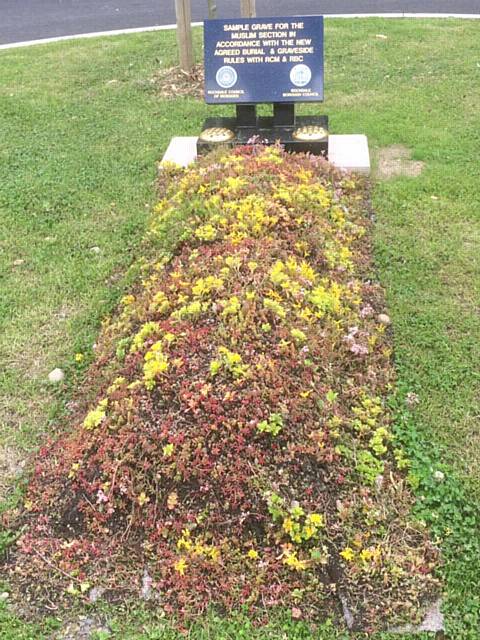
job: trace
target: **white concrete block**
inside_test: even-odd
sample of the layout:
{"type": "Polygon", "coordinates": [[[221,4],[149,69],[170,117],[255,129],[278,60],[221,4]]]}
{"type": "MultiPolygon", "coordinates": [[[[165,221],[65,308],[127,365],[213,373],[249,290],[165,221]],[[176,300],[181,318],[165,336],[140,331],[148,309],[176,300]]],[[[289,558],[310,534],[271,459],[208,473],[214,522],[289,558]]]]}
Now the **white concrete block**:
{"type": "MultiPolygon", "coordinates": [[[[370,171],[370,158],[369,154],[368,141],[366,136],[357,134],[351,135],[341,135],[331,134],[329,137],[329,150],[328,155],[329,161],[337,167],[342,169],[369,175],[370,171]]],[[[162,160],[164,162],[172,162],[183,167],[186,167],[195,161],[197,156],[196,144],[198,138],[194,136],[190,137],[173,137],[162,160]]]]}
{"type": "Polygon", "coordinates": [[[368,175],[370,172],[370,157],[367,136],[359,134],[345,134],[341,135],[331,134],[329,138],[328,160],[338,168],[368,175]]]}
{"type": "Polygon", "coordinates": [[[172,162],[182,167],[186,167],[195,161],[197,156],[197,150],[196,146],[198,137],[194,136],[190,137],[173,137],[163,157],[162,162],[172,162]]]}

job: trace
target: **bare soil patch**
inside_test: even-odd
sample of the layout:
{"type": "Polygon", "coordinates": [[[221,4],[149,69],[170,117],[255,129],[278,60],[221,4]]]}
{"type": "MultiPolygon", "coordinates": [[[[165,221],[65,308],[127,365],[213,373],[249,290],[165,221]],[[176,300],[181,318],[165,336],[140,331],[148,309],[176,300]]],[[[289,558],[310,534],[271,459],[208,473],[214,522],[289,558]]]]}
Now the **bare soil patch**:
{"type": "Polygon", "coordinates": [[[197,64],[190,73],[183,70],[178,66],[160,70],[155,74],[151,80],[153,84],[157,87],[160,97],[167,99],[175,99],[181,97],[203,98],[204,84],[204,72],[202,64],[197,64]]]}
{"type": "Polygon", "coordinates": [[[381,148],[377,153],[378,165],[376,171],[376,177],[386,180],[397,176],[416,177],[422,173],[425,163],[421,161],[417,161],[411,160],[411,150],[402,145],[392,145],[392,146],[381,148]]]}

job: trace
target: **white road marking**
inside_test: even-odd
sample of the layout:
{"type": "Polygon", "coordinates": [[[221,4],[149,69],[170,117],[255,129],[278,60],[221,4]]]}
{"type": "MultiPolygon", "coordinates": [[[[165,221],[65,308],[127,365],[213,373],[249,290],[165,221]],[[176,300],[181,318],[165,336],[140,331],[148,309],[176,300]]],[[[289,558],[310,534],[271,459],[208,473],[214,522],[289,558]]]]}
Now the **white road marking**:
{"type": "MultiPolygon", "coordinates": [[[[113,30],[63,36],[54,37],[28,41],[3,44],[0,45],[0,50],[10,49],[77,39],[81,39],[107,36],[111,36],[156,31],[171,30],[176,29],[176,24],[170,24],[168,25],[160,25],[145,27],[113,30]]],[[[368,18],[372,17],[391,18],[438,18],[443,19],[447,18],[466,19],[480,19],[480,14],[433,13],[419,13],[394,12],[390,13],[375,13],[353,14],[329,14],[325,15],[325,19],[336,18],[368,18]]],[[[193,22],[192,27],[202,26],[204,22],[193,22]]]]}
{"type": "MultiPolygon", "coordinates": [[[[176,29],[176,24],[172,24],[170,25],[159,25],[146,27],[123,29],[96,32],[54,37],[28,41],[3,44],[0,45],[0,49],[8,49],[20,47],[25,47],[40,44],[44,44],[75,39],[80,39],[128,34],[139,33],[154,31],[159,31],[176,29]]],[[[192,27],[203,26],[203,22],[196,22],[192,23],[192,27]]]]}

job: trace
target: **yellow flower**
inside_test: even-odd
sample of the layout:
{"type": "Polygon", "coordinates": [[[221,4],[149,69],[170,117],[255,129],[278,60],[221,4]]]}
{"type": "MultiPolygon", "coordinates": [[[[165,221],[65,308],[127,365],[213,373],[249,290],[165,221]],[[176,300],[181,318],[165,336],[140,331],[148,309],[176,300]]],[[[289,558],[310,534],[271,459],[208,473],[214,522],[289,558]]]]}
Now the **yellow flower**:
{"type": "Polygon", "coordinates": [[[105,400],[100,401],[96,408],[89,412],[84,420],[83,425],[86,430],[91,430],[99,426],[106,416],[106,411],[108,400],[104,399],[105,400]]]}
{"type": "Polygon", "coordinates": [[[242,363],[242,359],[240,354],[231,351],[221,345],[218,350],[222,360],[215,360],[210,363],[210,371],[212,375],[216,375],[222,366],[225,365],[228,370],[232,373],[235,378],[246,376],[249,369],[248,365],[242,363]]]}
{"type": "Polygon", "coordinates": [[[291,552],[287,550],[284,557],[283,562],[288,566],[298,571],[302,571],[306,569],[307,565],[305,561],[299,560],[297,556],[295,551],[291,552]]]}
{"type": "Polygon", "coordinates": [[[354,558],[355,557],[355,553],[351,547],[347,547],[342,551],[341,550],[340,554],[346,561],[351,562],[354,558]]]}
{"type": "Polygon", "coordinates": [[[247,553],[247,557],[250,559],[254,560],[258,559],[259,555],[257,551],[253,549],[250,549],[247,553]]]}
{"type": "Polygon", "coordinates": [[[158,323],[154,322],[146,322],[140,329],[134,337],[130,350],[131,353],[135,353],[142,348],[146,340],[154,334],[159,331],[159,327],[158,323]]]}
{"type": "Polygon", "coordinates": [[[297,314],[300,319],[311,323],[313,315],[312,310],[307,307],[302,309],[297,314]]]}
{"type": "Polygon", "coordinates": [[[324,519],[322,515],[317,513],[311,513],[313,514],[309,514],[308,519],[310,523],[317,527],[320,527],[324,525],[324,519]]]}
{"type": "Polygon", "coordinates": [[[310,182],[313,176],[313,175],[312,171],[301,168],[297,173],[297,177],[301,182],[306,183],[310,182]]]}
{"type": "Polygon", "coordinates": [[[199,278],[192,287],[192,294],[199,297],[209,295],[213,291],[220,289],[223,285],[223,279],[213,276],[208,276],[205,278],[199,278]]]}
{"type": "Polygon", "coordinates": [[[121,300],[121,303],[126,306],[133,304],[134,301],[135,303],[135,298],[132,294],[124,296],[121,300]]]}
{"type": "Polygon", "coordinates": [[[225,260],[226,265],[231,268],[238,268],[241,264],[241,259],[237,256],[227,256],[225,260]]]}
{"type": "Polygon", "coordinates": [[[157,341],[146,354],[144,359],[145,361],[143,369],[145,386],[148,390],[152,390],[155,386],[157,376],[166,372],[169,367],[167,356],[162,351],[162,341],[157,341]]]}
{"type": "Polygon", "coordinates": [[[303,398],[307,398],[311,395],[312,391],[313,390],[307,390],[299,393],[300,397],[303,398]]]}
{"type": "Polygon", "coordinates": [[[161,291],[154,295],[151,308],[157,311],[162,314],[169,310],[170,304],[164,292],[161,291]]]}
{"type": "Polygon", "coordinates": [[[294,244],[296,250],[300,252],[303,256],[307,257],[310,255],[309,246],[306,242],[300,241],[299,241],[294,244]]]}
{"type": "Polygon", "coordinates": [[[76,353],[75,356],[75,360],[77,363],[81,363],[84,359],[85,357],[83,353],[76,353]]]}
{"type": "Polygon", "coordinates": [[[246,184],[245,180],[243,178],[239,177],[232,177],[230,176],[226,178],[226,182],[228,190],[234,193],[240,188],[246,184]]]}
{"type": "Polygon", "coordinates": [[[289,279],[285,272],[285,265],[281,260],[277,260],[271,269],[269,276],[272,282],[277,286],[282,284],[289,279]]]}
{"type": "Polygon", "coordinates": [[[163,447],[163,453],[164,457],[171,457],[174,451],[174,444],[170,443],[163,447]]]}
{"type": "Polygon", "coordinates": [[[224,302],[224,307],[222,313],[224,316],[237,314],[240,310],[241,307],[239,299],[237,296],[232,296],[228,301],[224,302]]]}
{"type": "Polygon", "coordinates": [[[180,558],[174,565],[174,568],[182,577],[185,573],[185,569],[186,569],[188,565],[184,558],[180,558]]]}
{"type": "Polygon", "coordinates": [[[111,395],[112,394],[126,382],[125,378],[121,376],[116,378],[107,390],[107,395],[111,395]]]}
{"type": "Polygon", "coordinates": [[[204,241],[211,241],[215,239],[217,235],[216,229],[210,224],[205,224],[207,225],[200,226],[195,232],[196,237],[204,241]]]}
{"type": "Polygon", "coordinates": [[[374,554],[373,552],[367,549],[365,549],[360,552],[360,559],[365,562],[368,562],[373,558],[374,554]]]}
{"type": "Polygon", "coordinates": [[[80,467],[80,463],[74,463],[71,467],[70,472],[69,470],[68,477],[69,479],[73,479],[75,477],[77,472],[80,467]]]}
{"type": "Polygon", "coordinates": [[[208,555],[209,555],[211,560],[215,562],[217,562],[220,556],[220,552],[217,548],[212,546],[208,551],[208,555]]]}
{"type": "Polygon", "coordinates": [[[180,538],[177,542],[177,548],[180,549],[186,549],[188,552],[192,547],[192,543],[190,539],[190,532],[187,528],[182,531],[182,538],[180,538]]]}
{"type": "Polygon", "coordinates": [[[150,499],[143,491],[137,498],[137,501],[141,507],[142,507],[151,500],[150,499]]]}
{"type": "Polygon", "coordinates": [[[222,366],[222,363],[218,360],[212,360],[210,364],[210,372],[212,376],[215,376],[220,370],[222,366]]]}
{"type": "Polygon", "coordinates": [[[302,342],[306,341],[307,337],[304,332],[296,328],[292,328],[290,332],[291,336],[298,342],[302,342]]]}
{"type": "Polygon", "coordinates": [[[291,518],[286,518],[284,521],[282,526],[285,532],[287,533],[291,533],[293,530],[293,522],[291,518]]]}

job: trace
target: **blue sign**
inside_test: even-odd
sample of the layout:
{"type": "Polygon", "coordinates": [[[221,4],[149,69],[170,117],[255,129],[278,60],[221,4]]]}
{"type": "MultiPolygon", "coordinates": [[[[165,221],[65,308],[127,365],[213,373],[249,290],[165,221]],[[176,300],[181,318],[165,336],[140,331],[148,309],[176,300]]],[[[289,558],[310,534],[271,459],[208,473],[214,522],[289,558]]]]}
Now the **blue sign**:
{"type": "Polygon", "coordinates": [[[324,58],[323,53],[324,33],[322,16],[215,20],[206,20],[204,24],[205,72],[205,101],[210,104],[284,102],[321,102],[323,98],[324,58]]]}

